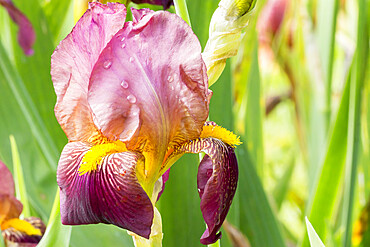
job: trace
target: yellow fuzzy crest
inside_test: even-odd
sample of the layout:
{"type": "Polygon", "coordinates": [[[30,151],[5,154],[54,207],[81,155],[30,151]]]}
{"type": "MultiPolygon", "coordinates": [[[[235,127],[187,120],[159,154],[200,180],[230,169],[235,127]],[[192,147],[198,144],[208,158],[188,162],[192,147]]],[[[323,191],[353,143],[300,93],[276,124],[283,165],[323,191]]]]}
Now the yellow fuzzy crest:
{"type": "Polygon", "coordinates": [[[122,152],[127,151],[126,145],[123,142],[119,141],[116,141],[112,142],[95,145],[85,154],[82,160],[82,162],[78,170],[80,176],[92,171],[96,170],[98,165],[100,165],[103,158],[108,155],[110,154],[122,152]]]}
{"type": "Polygon", "coordinates": [[[26,221],[18,219],[19,218],[15,218],[7,220],[1,225],[1,230],[4,230],[11,227],[17,230],[25,233],[30,236],[33,235],[37,235],[41,236],[42,234],[40,230],[40,229],[35,228],[32,224],[26,221]]]}
{"type": "Polygon", "coordinates": [[[210,137],[219,139],[223,141],[225,143],[235,148],[238,145],[242,144],[241,140],[240,142],[240,137],[220,126],[206,125],[208,126],[203,126],[203,129],[200,138],[206,138],[210,137]]]}

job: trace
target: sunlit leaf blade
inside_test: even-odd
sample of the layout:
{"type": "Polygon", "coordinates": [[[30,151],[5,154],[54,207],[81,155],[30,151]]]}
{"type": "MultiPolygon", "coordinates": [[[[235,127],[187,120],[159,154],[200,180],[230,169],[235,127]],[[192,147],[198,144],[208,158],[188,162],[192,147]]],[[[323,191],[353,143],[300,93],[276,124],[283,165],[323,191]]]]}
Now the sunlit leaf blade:
{"type": "Polygon", "coordinates": [[[5,245],[3,237],[1,233],[1,230],[0,233],[0,247],[5,247],[5,245]]]}
{"type": "Polygon", "coordinates": [[[240,173],[239,177],[240,209],[240,228],[246,235],[252,246],[258,247],[259,246],[275,246],[273,247],[285,246],[283,238],[274,214],[270,206],[260,180],[256,172],[255,167],[252,163],[248,152],[244,146],[237,148],[240,173]]]}
{"type": "Polygon", "coordinates": [[[73,16],[71,15],[73,12],[72,7],[73,9],[73,1],[69,0],[65,0],[61,1],[49,1],[45,4],[44,8],[45,16],[49,25],[50,32],[53,34],[54,44],[57,45],[61,39],[65,37],[71,30],[74,24],[73,20],[73,16]]]}
{"type": "MultiPolygon", "coordinates": [[[[316,230],[323,240],[324,242],[326,238],[326,224],[332,217],[334,205],[336,201],[340,183],[343,173],[346,155],[347,141],[348,117],[349,94],[350,84],[350,80],[347,81],[338,111],[337,116],[331,136],[326,155],[317,184],[315,192],[309,200],[312,204],[308,207],[310,222],[315,225],[316,230]]],[[[302,246],[308,246],[308,239],[306,236],[302,246]]]]}
{"type": "Polygon", "coordinates": [[[200,238],[204,231],[206,226],[202,217],[200,206],[200,200],[197,189],[197,174],[199,162],[198,155],[185,155],[173,165],[164,191],[159,201],[157,202],[159,210],[162,216],[162,220],[164,236],[163,241],[163,246],[176,246],[180,247],[195,246],[200,246],[200,238]]]}
{"type": "Polygon", "coordinates": [[[4,75],[7,82],[11,89],[15,99],[19,105],[26,120],[31,129],[32,133],[37,140],[40,147],[49,163],[50,166],[55,169],[56,168],[57,160],[59,153],[51,137],[45,131],[46,128],[42,119],[39,114],[37,109],[33,102],[29,93],[25,87],[24,83],[8,58],[4,48],[0,42],[0,68],[4,75]]]}
{"type": "Polygon", "coordinates": [[[307,230],[308,235],[311,247],[325,247],[320,238],[317,234],[315,230],[311,224],[307,217],[305,217],[306,224],[307,230]]]}
{"type": "Polygon", "coordinates": [[[364,82],[366,79],[366,73],[369,50],[369,41],[368,26],[366,22],[367,18],[366,8],[366,4],[365,0],[359,0],[359,5],[358,26],[357,33],[357,48],[354,58],[353,68],[352,66],[349,106],[348,138],[347,150],[345,183],[343,205],[343,214],[345,225],[345,232],[343,242],[343,246],[347,247],[351,246],[352,232],[352,217],[354,205],[355,190],[357,174],[358,161],[360,150],[360,139],[361,107],[364,82]]]}
{"type": "Polygon", "coordinates": [[[277,208],[280,208],[288,191],[289,187],[292,177],[294,169],[294,162],[291,162],[286,169],[283,174],[281,178],[279,178],[279,182],[280,181],[275,188],[273,193],[275,200],[277,208]]]}
{"type": "Polygon", "coordinates": [[[318,36],[318,45],[320,52],[322,68],[325,83],[326,87],[326,124],[328,128],[330,121],[331,110],[332,88],[332,73],[333,69],[334,47],[336,28],[339,0],[328,0],[326,1],[318,1],[318,22],[317,26],[318,36]]]}
{"type": "Polygon", "coordinates": [[[60,212],[60,201],[59,190],[58,188],[55,198],[46,231],[43,237],[37,246],[40,247],[47,247],[54,246],[57,244],[58,247],[67,247],[69,246],[71,231],[71,226],[68,226],[62,225],[61,221],[60,212]]]}
{"type": "Polygon", "coordinates": [[[17,146],[15,139],[13,135],[9,136],[10,140],[12,153],[13,165],[13,174],[15,185],[15,189],[17,198],[21,201],[23,205],[23,209],[22,213],[24,217],[29,217],[31,216],[29,203],[26,188],[21,162],[17,146]]]}

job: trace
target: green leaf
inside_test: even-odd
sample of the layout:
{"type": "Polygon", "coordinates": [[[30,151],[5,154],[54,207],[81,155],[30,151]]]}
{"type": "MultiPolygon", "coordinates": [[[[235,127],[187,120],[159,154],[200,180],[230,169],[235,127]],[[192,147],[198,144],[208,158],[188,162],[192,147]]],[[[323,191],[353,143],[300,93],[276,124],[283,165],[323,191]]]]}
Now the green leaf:
{"type": "Polygon", "coordinates": [[[40,247],[48,247],[55,246],[56,242],[58,245],[58,247],[67,247],[69,246],[71,231],[71,226],[68,226],[62,225],[61,221],[60,212],[60,201],[59,190],[58,188],[55,198],[52,210],[50,215],[49,220],[46,231],[43,237],[37,246],[40,247]]]}
{"type": "Polygon", "coordinates": [[[22,202],[23,206],[22,215],[25,217],[29,217],[31,216],[29,203],[24,178],[23,171],[21,163],[17,146],[15,139],[13,135],[12,135],[8,138],[10,138],[13,162],[13,168],[15,187],[16,193],[16,197],[22,202]]]}
{"type": "Polygon", "coordinates": [[[0,233],[0,247],[5,247],[5,245],[3,237],[1,233],[1,230],[0,233]]]}
{"type": "Polygon", "coordinates": [[[309,239],[311,247],[325,247],[320,238],[317,234],[313,227],[309,221],[307,217],[305,217],[306,225],[309,239]]]}
{"type": "Polygon", "coordinates": [[[197,175],[199,160],[198,155],[192,154],[185,155],[171,167],[169,179],[166,183],[164,191],[161,197],[157,203],[157,207],[162,215],[162,221],[164,237],[163,240],[163,246],[174,246],[179,247],[196,246],[200,245],[200,238],[206,228],[200,209],[200,199],[197,190],[197,175]]]}
{"type": "Polygon", "coordinates": [[[360,134],[361,112],[362,95],[365,81],[369,50],[369,37],[366,14],[366,5],[365,0],[358,1],[359,7],[357,37],[357,46],[354,58],[354,63],[352,68],[351,79],[349,107],[348,136],[345,183],[343,205],[343,213],[345,228],[345,232],[343,240],[343,246],[351,247],[352,233],[352,217],[354,205],[355,190],[357,173],[358,161],[360,150],[360,134]]]}
{"type": "Polygon", "coordinates": [[[336,28],[337,17],[339,2],[338,0],[327,0],[325,1],[318,1],[318,22],[317,26],[318,36],[318,47],[320,52],[323,75],[324,75],[324,80],[326,87],[326,120],[327,130],[330,123],[331,109],[332,87],[332,73],[333,69],[334,47],[336,28]]]}
{"type": "Polygon", "coordinates": [[[277,247],[285,245],[281,232],[273,212],[268,201],[260,180],[255,170],[255,166],[252,162],[249,154],[244,144],[236,149],[238,155],[239,167],[239,185],[238,185],[240,196],[240,228],[246,235],[252,246],[272,246],[277,247]]]}
{"type": "Polygon", "coordinates": [[[59,156],[59,152],[54,143],[50,135],[45,131],[46,127],[45,128],[44,122],[39,114],[37,109],[35,105],[32,100],[30,95],[18,73],[16,68],[14,68],[7,55],[4,48],[0,42],[0,68],[5,77],[7,83],[10,87],[15,99],[19,106],[26,120],[42,151],[48,161],[50,166],[55,169],[57,162],[57,157],[59,156]]]}
{"type": "MultiPolygon", "coordinates": [[[[346,154],[347,142],[348,114],[350,81],[348,79],[344,90],[331,137],[319,178],[317,183],[316,190],[309,199],[308,209],[310,221],[314,224],[318,233],[325,242],[326,237],[326,230],[327,224],[332,219],[334,204],[337,198],[340,183],[344,169],[346,154]]],[[[303,246],[308,246],[308,239],[306,236],[303,242],[303,246]]]]}

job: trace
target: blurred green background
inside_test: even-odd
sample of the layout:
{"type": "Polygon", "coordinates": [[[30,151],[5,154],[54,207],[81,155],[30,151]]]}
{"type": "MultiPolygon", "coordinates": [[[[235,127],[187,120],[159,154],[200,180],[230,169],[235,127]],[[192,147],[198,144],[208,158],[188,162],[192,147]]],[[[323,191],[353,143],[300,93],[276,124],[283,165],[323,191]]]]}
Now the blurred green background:
{"type": "MultiPolygon", "coordinates": [[[[210,88],[214,92],[211,102],[210,119],[241,136],[243,144],[236,149],[240,172],[238,189],[222,233],[221,246],[254,246],[258,247],[309,246],[305,220],[306,216],[326,246],[370,246],[369,210],[370,184],[370,102],[369,67],[369,41],[370,7],[369,0],[259,0],[251,15],[237,56],[229,59],[221,78],[210,88]]],[[[17,28],[4,9],[0,9],[0,158],[11,170],[13,161],[9,136],[13,134],[17,144],[32,215],[41,217],[47,223],[56,191],[56,169],[60,153],[67,140],[55,118],[53,110],[56,98],[50,76],[50,56],[57,45],[73,28],[73,0],[14,0],[14,4],[30,19],[36,32],[33,56],[25,57],[16,40],[17,28]]],[[[199,239],[205,228],[199,206],[200,202],[196,184],[196,177],[199,160],[197,155],[186,155],[173,166],[164,193],[157,205],[162,215],[164,238],[163,246],[201,246],[199,239]]],[[[131,238],[125,231],[113,225],[73,226],[69,246],[133,246],[131,238]]],[[[192,27],[204,48],[208,38],[208,30],[211,17],[218,4],[219,0],[187,0],[192,27]]],[[[157,6],[130,4],[137,7],[149,7],[156,10],[163,9],[157,6]]],[[[57,247],[65,245],[56,242],[57,247]]],[[[169,11],[176,12],[172,6],[169,11]]]]}

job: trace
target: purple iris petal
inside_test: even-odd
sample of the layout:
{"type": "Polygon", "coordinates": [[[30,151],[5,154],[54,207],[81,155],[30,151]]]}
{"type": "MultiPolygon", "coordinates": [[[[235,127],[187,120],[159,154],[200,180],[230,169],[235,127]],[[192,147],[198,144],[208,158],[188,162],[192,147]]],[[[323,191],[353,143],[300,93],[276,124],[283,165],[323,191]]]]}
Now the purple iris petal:
{"type": "Polygon", "coordinates": [[[186,152],[195,153],[204,152],[206,153],[199,166],[197,179],[198,185],[198,190],[201,200],[201,209],[207,228],[201,237],[200,242],[205,245],[211,244],[215,242],[221,237],[221,233],[219,231],[225,219],[231,205],[236,190],[238,177],[238,167],[236,157],[234,152],[234,148],[224,143],[218,139],[212,138],[205,138],[192,141],[182,146],[177,152],[186,152]]]}
{"type": "Polygon", "coordinates": [[[62,223],[71,225],[105,223],[113,224],[133,232],[143,237],[149,238],[153,217],[153,207],[147,195],[139,183],[136,177],[135,169],[137,162],[143,162],[143,155],[133,152],[114,153],[103,158],[101,165],[98,165],[97,170],[79,176],[78,169],[83,157],[90,147],[83,142],[73,142],[66,145],[62,153],[59,163],[57,175],[57,181],[61,191],[61,215],[62,223]]]}
{"type": "Polygon", "coordinates": [[[143,3],[147,3],[155,5],[162,5],[164,9],[168,9],[172,4],[173,6],[173,0],[132,0],[132,2],[139,4],[143,3]]]}
{"type": "Polygon", "coordinates": [[[217,233],[221,227],[223,222],[225,219],[233,199],[236,189],[238,177],[238,169],[236,157],[233,148],[217,140],[213,140],[213,142],[217,148],[217,154],[212,158],[206,154],[198,168],[198,186],[201,199],[201,210],[206,223],[208,227],[202,236],[200,242],[206,245],[216,242],[221,237],[221,233],[217,233]]]}
{"type": "Polygon", "coordinates": [[[168,181],[169,177],[170,169],[168,169],[162,176],[162,190],[159,192],[157,200],[158,201],[164,191],[165,187],[165,183],[168,181]]]}
{"type": "Polygon", "coordinates": [[[45,224],[41,221],[41,219],[34,217],[29,217],[24,219],[25,221],[30,223],[35,229],[39,229],[40,230],[42,235],[28,235],[25,233],[17,230],[11,227],[4,230],[2,232],[4,239],[7,244],[7,246],[22,247],[32,247],[37,246],[42,237],[45,232],[46,228],[45,224]]]}
{"type": "Polygon", "coordinates": [[[33,54],[33,51],[32,46],[35,40],[35,33],[32,27],[32,25],[25,15],[22,14],[14,5],[11,0],[0,0],[0,4],[4,6],[8,12],[12,20],[19,26],[18,37],[18,41],[24,52],[28,56],[33,54]]]}

